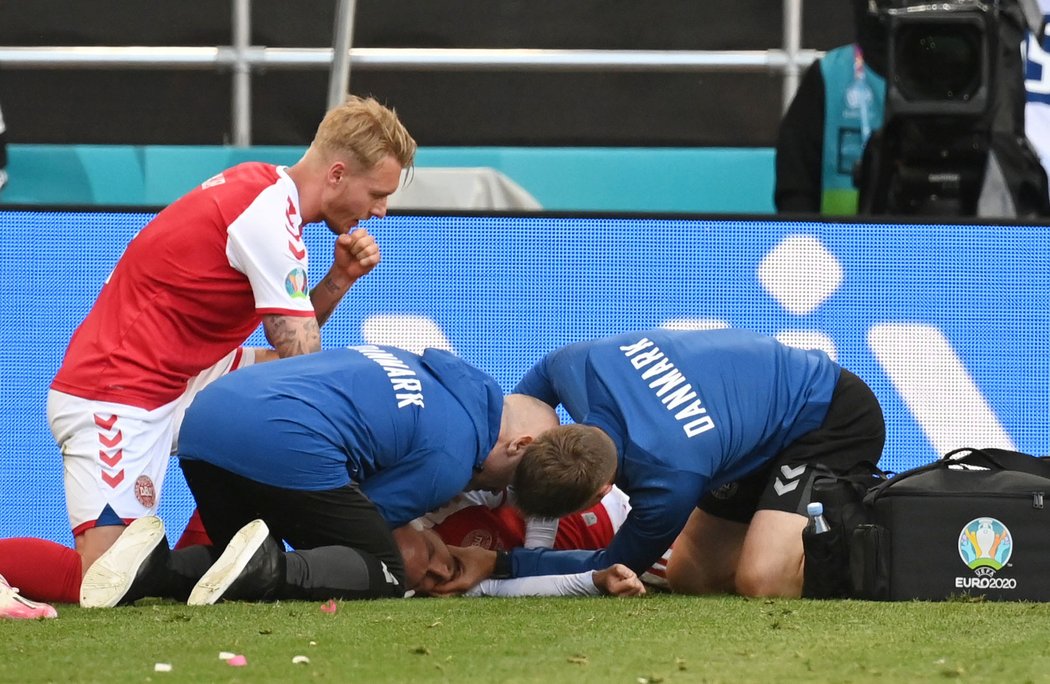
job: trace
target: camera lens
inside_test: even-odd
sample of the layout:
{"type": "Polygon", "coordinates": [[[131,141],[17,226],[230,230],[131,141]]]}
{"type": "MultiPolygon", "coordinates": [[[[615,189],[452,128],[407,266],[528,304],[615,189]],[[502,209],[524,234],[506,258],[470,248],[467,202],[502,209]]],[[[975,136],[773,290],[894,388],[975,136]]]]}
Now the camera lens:
{"type": "Polygon", "coordinates": [[[979,89],[981,82],[983,35],[978,26],[955,23],[931,23],[917,22],[901,26],[895,38],[896,83],[902,95],[909,100],[940,101],[968,101],[979,89]]]}

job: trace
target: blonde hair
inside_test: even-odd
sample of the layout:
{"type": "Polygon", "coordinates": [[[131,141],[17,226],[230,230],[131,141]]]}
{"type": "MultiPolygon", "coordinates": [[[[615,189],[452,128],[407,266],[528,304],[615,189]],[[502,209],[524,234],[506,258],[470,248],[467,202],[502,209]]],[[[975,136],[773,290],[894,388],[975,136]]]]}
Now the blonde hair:
{"type": "Polygon", "coordinates": [[[374,99],[349,96],[344,102],[328,111],[319,125],[311,146],[328,157],[344,155],[354,160],[365,170],[371,170],[386,157],[391,155],[405,169],[411,168],[416,150],[416,143],[398,118],[394,110],[384,106],[374,99]]]}
{"type": "Polygon", "coordinates": [[[545,432],[526,447],[512,480],[518,506],[526,515],[542,517],[560,517],[581,510],[596,496],[603,486],[613,481],[617,466],[617,452],[612,440],[600,429],[588,426],[572,424],[557,427],[545,432]]]}

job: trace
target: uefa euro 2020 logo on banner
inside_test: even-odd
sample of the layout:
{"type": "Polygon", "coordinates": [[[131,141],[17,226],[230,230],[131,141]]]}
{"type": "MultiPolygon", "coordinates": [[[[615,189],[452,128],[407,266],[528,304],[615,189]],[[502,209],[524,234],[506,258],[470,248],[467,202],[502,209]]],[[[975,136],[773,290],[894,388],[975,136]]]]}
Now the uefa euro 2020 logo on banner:
{"type": "Polygon", "coordinates": [[[960,556],[963,561],[974,573],[975,577],[957,577],[955,583],[956,588],[975,589],[1015,589],[1017,583],[1015,578],[995,577],[996,573],[1006,567],[1013,553],[1013,539],[1009,530],[1000,520],[989,517],[979,517],[966,524],[959,535],[958,546],[960,556]]]}

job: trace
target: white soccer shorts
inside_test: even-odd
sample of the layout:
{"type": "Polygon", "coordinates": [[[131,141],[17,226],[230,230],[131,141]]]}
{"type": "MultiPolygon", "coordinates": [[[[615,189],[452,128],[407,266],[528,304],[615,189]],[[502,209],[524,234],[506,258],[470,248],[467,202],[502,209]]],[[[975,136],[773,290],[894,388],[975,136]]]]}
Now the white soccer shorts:
{"type": "Polygon", "coordinates": [[[172,402],[153,410],[110,402],[89,400],[53,390],[48,393],[47,414],[52,433],[63,454],[65,488],[68,514],[74,537],[95,525],[107,504],[124,523],[148,515],[155,515],[170,456],[176,452],[178,434],[185,411],[196,394],[212,381],[231,371],[254,363],[254,351],[245,348],[236,350],[191,380],[184,394],[172,402]]]}

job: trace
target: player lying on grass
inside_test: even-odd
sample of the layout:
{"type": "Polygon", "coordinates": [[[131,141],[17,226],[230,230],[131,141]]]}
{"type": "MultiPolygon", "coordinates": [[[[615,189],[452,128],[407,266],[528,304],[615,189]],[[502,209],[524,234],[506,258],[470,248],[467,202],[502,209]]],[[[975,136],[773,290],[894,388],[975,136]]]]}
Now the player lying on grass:
{"type": "Polygon", "coordinates": [[[519,548],[506,552],[482,551],[467,559],[463,574],[435,591],[462,592],[486,577],[506,578],[581,572],[621,563],[640,574],[675,541],[666,576],[673,591],[685,593],[737,593],[750,596],[801,596],[803,575],[802,530],[817,465],[838,473],[875,466],[881,456],[885,435],[884,417],[875,396],[862,380],[830,360],[824,352],[790,348],[771,338],[740,330],[688,331],[651,330],[569,345],[548,354],[530,370],[514,390],[565,408],[576,423],[552,429],[531,444],[513,480],[519,508],[533,516],[557,516],[582,508],[615,483],[630,496],[632,510],[606,550],[570,551],[519,548]]]}
{"type": "MultiPolygon", "coordinates": [[[[85,578],[81,604],[85,607],[104,607],[127,604],[146,596],[186,600],[189,605],[209,605],[221,600],[257,601],[396,598],[415,594],[427,595],[440,585],[455,580],[461,570],[460,558],[465,550],[447,546],[436,532],[411,524],[395,529],[392,534],[403,562],[404,580],[396,581],[386,566],[368,553],[346,546],[330,546],[298,551],[285,551],[280,540],[273,536],[263,520],[253,520],[235,534],[222,554],[209,565],[217,550],[199,545],[170,552],[161,520],[153,515],[135,520],[119,541],[90,568],[85,578]]],[[[627,566],[615,565],[609,568],[568,577],[535,577],[522,580],[488,580],[467,593],[474,596],[610,595],[629,596],[645,594],[642,582],[627,566]]]]}
{"type": "MultiPolygon", "coordinates": [[[[200,579],[188,595],[192,604],[206,604],[220,600],[251,600],[395,597],[397,591],[388,583],[386,570],[353,548],[329,548],[311,565],[311,551],[284,553],[261,521],[254,521],[235,535],[224,556],[207,569],[214,552],[192,547],[170,553],[159,519],[133,522],[125,538],[90,571],[85,585],[85,606],[113,604],[113,588],[124,593],[115,602],[128,603],[148,595],[186,600],[187,575],[200,579]],[[312,578],[321,588],[311,595],[304,574],[308,569],[326,579],[312,578]],[[182,567],[182,579],[172,570],[176,566],[182,567]]],[[[509,549],[526,543],[528,523],[503,492],[469,491],[455,497],[450,503],[392,532],[405,567],[405,589],[417,595],[427,595],[441,585],[455,580],[462,570],[461,559],[481,549],[509,549]]],[[[470,596],[644,595],[643,579],[650,587],[667,588],[663,573],[670,550],[658,564],[640,578],[623,565],[565,576],[542,576],[509,580],[486,580],[465,593],[470,596]]],[[[615,487],[594,507],[532,529],[531,543],[565,549],[603,549],[631,509],[626,496],[615,487]]]]}
{"type": "MultiPolygon", "coordinates": [[[[525,541],[526,524],[521,515],[506,503],[506,493],[467,492],[440,510],[421,519],[429,522],[429,528],[418,529],[416,523],[393,530],[404,563],[407,589],[423,596],[440,584],[454,579],[460,568],[455,549],[450,549],[446,541],[462,540],[464,544],[478,544],[487,548],[511,548],[525,541]]],[[[144,518],[134,524],[124,544],[134,541],[139,555],[127,550],[118,557],[128,566],[120,570],[110,561],[99,565],[91,574],[105,572],[110,581],[128,587],[122,600],[127,601],[149,594],[160,594],[181,584],[178,577],[171,577],[171,561],[160,520],[144,518]]],[[[634,573],[621,564],[605,570],[564,577],[539,577],[522,580],[487,580],[466,593],[473,596],[568,595],[637,595],[645,592],[634,573]]],[[[607,542],[629,508],[625,496],[615,488],[600,503],[584,512],[568,516],[558,525],[545,527],[551,538],[534,540],[561,548],[599,548],[607,542]]],[[[52,606],[26,599],[0,575],[0,619],[35,619],[56,617],[58,612],[52,606]]],[[[245,563],[244,576],[277,571],[281,566],[280,561],[263,562],[266,556],[281,551],[272,544],[258,561],[245,563]]],[[[386,584],[359,577],[360,584],[380,587],[380,594],[385,595],[386,584]]],[[[106,602],[97,596],[89,595],[88,604],[106,602]]],[[[369,569],[369,564],[350,564],[350,567],[369,569]]],[[[266,588],[266,580],[255,582],[252,586],[266,588]]],[[[93,580],[91,586],[104,587],[106,582],[93,580]]],[[[345,551],[346,556],[358,561],[352,551],[345,551]]],[[[214,594],[214,590],[203,590],[205,595],[214,594]]],[[[226,589],[231,597],[238,593],[226,589]]],[[[658,585],[661,578],[652,578],[658,585]]]]}
{"type": "MultiPolygon", "coordinates": [[[[462,560],[479,550],[504,551],[520,547],[571,550],[593,550],[606,548],[630,511],[629,498],[615,486],[597,504],[583,511],[537,524],[537,519],[527,519],[513,503],[510,489],[498,492],[470,491],[458,496],[445,506],[417,520],[416,526],[434,531],[449,548],[458,566],[462,567],[462,560]]],[[[620,593],[601,586],[589,570],[578,574],[545,576],[500,580],[488,579],[464,593],[469,596],[534,596],[597,595],[601,593],[620,593]]],[[[666,563],[672,554],[670,549],[640,578],[647,587],[666,591],[666,563]]],[[[624,574],[626,566],[614,565],[618,573],[624,574]]],[[[428,593],[437,587],[427,587],[428,593]]]]}
{"type": "MultiPolygon", "coordinates": [[[[222,557],[209,569],[215,550],[189,547],[170,553],[159,518],[133,522],[124,538],[88,574],[85,583],[84,606],[112,605],[115,592],[123,592],[115,603],[128,603],[148,595],[186,600],[187,579],[197,578],[197,585],[188,592],[189,602],[196,605],[228,600],[322,599],[327,598],[355,599],[397,596],[384,567],[371,561],[369,555],[352,548],[332,547],[315,560],[311,551],[285,553],[261,520],[254,521],[236,534],[222,557]],[[311,595],[310,584],[321,587],[311,595]]],[[[414,595],[429,595],[436,587],[455,580],[462,568],[461,559],[474,551],[454,545],[507,549],[526,543],[528,523],[509,501],[505,490],[495,493],[471,490],[456,497],[449,504],[392,532],[405,566],[405,588],[414,595]]],[[[646,591],[638,576],[623,565],[566,576],[535,577],[512,580],[487,580],[465,593],[469,596],[494,596],[641,595],[646,591]]],[[[609,542],[630,508],[626,495],[614,487],[596,506],[533,529],[531,542],[556,548],[600,549],[609,542]]],[[[663,561],[642,577],[652,586],[664,588],[663,561]]]]}

